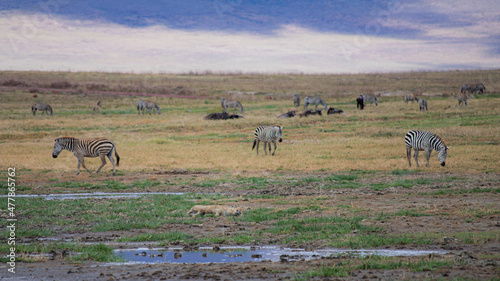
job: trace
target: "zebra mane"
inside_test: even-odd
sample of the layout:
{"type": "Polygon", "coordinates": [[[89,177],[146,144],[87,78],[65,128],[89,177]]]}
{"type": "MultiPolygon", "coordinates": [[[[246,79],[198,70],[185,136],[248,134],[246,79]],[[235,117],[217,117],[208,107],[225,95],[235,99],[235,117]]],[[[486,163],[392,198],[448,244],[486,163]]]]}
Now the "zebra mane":
{"type": "Polygon", "coordinates": [[[73,137],[69,137],[66,136],[57,138],[56,139],[55,141],[64,140],[64,141],[71,140],[77,140],[77,139],[73,137]]]}
{"type": "Polygon", "coordinates": [[[444,147],[448,147],[448,146],[441,136],[440,136],[436,134],[434,135],[446,146],[444,147]]]}

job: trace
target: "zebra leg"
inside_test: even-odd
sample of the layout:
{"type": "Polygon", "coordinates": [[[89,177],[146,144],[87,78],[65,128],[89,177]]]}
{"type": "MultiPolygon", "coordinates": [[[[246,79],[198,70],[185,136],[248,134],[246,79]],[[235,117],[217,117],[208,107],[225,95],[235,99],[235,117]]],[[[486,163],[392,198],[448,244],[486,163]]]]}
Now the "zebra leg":
{"type": "Polygon", "coordinates": [[[260,140],[258,139],[256,139],[256,147],[257,145],[256,150],[258,156],[258,154],[260,144],[260,140]]]}
{"type": "Polygon", "coordinates": [[[418,158],[419,150],[414,149],[414,157],[416,164],[417,167],[419,167],[418,158]]]}
{"type": "MultiPolygon", "coordinates": [[[[274,150],[272,154],[273,157],[275,153],[277,148],[276,141],[275,139],[272,143],[274,144],[274,150]]],[[[271,144],[268,145],[271,146],[271,144]]]]}
{"type": "MultiPolygon", "coordinates": [[[[102,162],[101,166],[98,168],[95,174],[97,175],[101,169],[106,163],[106,159],[105,161],[106,155],[102,154],[101,153],[100,158],[102,162]]],[[[109,156],[109,153],[108,154],[109,156]]]]}
{"type": "MultiPolygon", "coordinates": [[[[271,154],[271,142],[267,143],[269,144],[269,151],[271,154]]],[[[273,152],[273,154],[274,154],[274,153],[273,152]]]]}
{"type": "Polygon", "coordinates": [[[432,147],[431,149],[427,149],[425,150],[426,156],[426,161],[427,159],[426,166],[426,167],[430,167],[429,163],[431,152],[432,154],[432,147]]]}
{"type": "Polygon", "coordinates": [[[411,146],[407,146],[407,158],[409,163],[409,167],[411,167],[411,146]]]}
{"type": "Polygon", "coordinates": [[[113,149],[107,154],[109,155],[107,155],[109,159],[113,166],[113,173],[112,175],[114,176],[116,172],[116,165],[115,161],[113,157],[113,150],[115,149],[113,149]]]}
{"type": "MultiPolygon", "coordinates": [[[[264,148],[265,154],[267,157],[267,150],[268,142],[266,141],[264,141],[264,148]]],[[[270,147],[270,144],[269,145],[270,147]]]]}

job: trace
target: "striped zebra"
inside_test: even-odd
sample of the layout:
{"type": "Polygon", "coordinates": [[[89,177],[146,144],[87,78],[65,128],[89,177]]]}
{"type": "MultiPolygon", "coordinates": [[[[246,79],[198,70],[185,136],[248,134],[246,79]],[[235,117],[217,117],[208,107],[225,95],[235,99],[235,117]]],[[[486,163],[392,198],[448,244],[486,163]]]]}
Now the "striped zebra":
{"type": "Polygon", "coordinates": [[[31,110],[34,117],[35,115],[37,110],[39,110],[43,113],[41,114],[44,115],[44,113],[50,114],[51,117],[53,115],[53,111],[51,106],[47,104],[43,103],[34,103],[31,108],[31,110]]]}
{"type": "Polygon", "coordinates": [[[100,111],[101,105],[101,101],[98,101],[94,107],[93,110],[93,114],[94,116],[97,112],[97,115],[100,111]]]}
{"type": "Polygon", "coordinates": [[[299,107],[300,105],[300,95],[298,94],[294,94],[293,97],[293,101],[296,107],[299,107]]]}
{"type": "Polygon", "coordinates": [[[317,110],[318,105],[321,104],[323,105],[325,111],[326,109],[327,111],[327,104],[319,97],[305,97],[304,100],[304,110],[307,110],[309,104],[314,104],[315,106],[315,110],[317,110]]]}
{"type": "Polygon", "coordinates": [[[143,115],[145,114],[144,112],[146,109],[151,116],[151,111],[154,107],[159,115],[161,114],[161,108],[154,102],[148,101],[138,100],[137,105],[138,114],[140,115],[141,110],[143,115]]]}
{"type": "Polygon", "coordinates": [[[404,97],[405,103],[407,103],[411,101],[413,103],[414,101],[419,102],[418,96],[417,98],[414,94],[406,94],[404,97]]]}
{"type": "Polygon", "coordinates": [[[79,176],[81,164],[92,176],[92,172],[84,165],[84,157],[100,157],[102,164],[95,173],[96,175],[106,163],[105,157],[107,156],[113,165],[113,176],[116,172],[115,161],[113,157],[113,150],[117,159],[116,162],[116,166],[119,166],[120,158],[116,150],[114,142],[106,138],[80,139],[69,137],[56,138],[53,151],[53,158],[57,158],[63,149],[65,149],[74,153],[78,160],[78,172],[75,174],[79,176]]]}
{"type": "Polygon", "coordinates": [[[461,93],[467,93],[471,94],[474,93],[483,94],[486,89],[483,83],[480,83],[476,84],[463,84],[461,89],[461,93]]]}
{"type": "Polygon", "coordinates": [[[424,110],[428,110],[428,106],[427,108],[428,103],[426,99],[422,98],[421,100],[420,98],[419,106],[421,111],[424,112],[426,111],[424,110]]]}
{"type": "Polygon", "coordinates": [[[466,93],[460,93],[458,96],[459,107],[463,102],[467,108],[468,104],[468,102],[467,104],[468,98],[468,94],[466,93]]]}
{"type": "Polygon", "coordinates": [[[365,95],[363,96],[365,104],[365,106],[368,101],[371,104],[375,103],[377,107],[378,105],[378,100],[376,96],[372,95],[365,95]]]}
{"type": "Polygon", "coordinates": [[[255,131],[255,138],[253,144],[252,151],[257,145],[257,149],[256,151],[258,156],[259,145],[261,141],[264,142],[264,149],[266,156],[267,154],[266,147],[268,143],[269,145],[269,150],[271,153],[271,143],[274,144],[274,150],[272,154],[274,156],[277,147],[276,142],[277,139],[280,142],[282,142],[282,135],[283,127],[279,126],[259,126],[255,131]]]}
{"type": "Polygon", "coordinates": [[[414,156],[417,168],[419,167],[418,160],[418,155],[419,151],[425,151],[426,155],[427,162],[426,166],[429,167],[429,161],[431,153],[435,149],[438,153],[438,158],[440,162],[441,166],[445,166],[447,154],[447,150],[449,149],[443,139],[437,135],[426,131],[412,130],[406,134],[405,138],[405,142],[407,150],[407,159],[411,168],[411,149],[414,148],[414,156]]]}
{"type": "Polygon", "coordinates": [[[221,106],[222,106],[224,111],[228,111],[226,110],[230,107],[234,109],[235,111],[237,107],[238,108],[240,113],[243,113],[243,107],[241,103],[239,101],[235,100],[227,100],[226,98],[222,98],[221,102],[221,106]]]}

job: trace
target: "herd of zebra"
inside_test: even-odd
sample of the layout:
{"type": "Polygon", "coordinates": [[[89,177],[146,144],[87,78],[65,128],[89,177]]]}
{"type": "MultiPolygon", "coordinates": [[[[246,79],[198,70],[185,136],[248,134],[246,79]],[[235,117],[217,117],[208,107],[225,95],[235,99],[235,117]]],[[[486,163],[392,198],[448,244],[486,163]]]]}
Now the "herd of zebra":
{"type": "MultiPolygon", "coordinates": [[[[120,157],[117,152],[115,143],[111,140],[106,138],[78,139],[71,137],[56,138],[53,150],[53,158],[57,158],[63,149],[73,152],[78,161],[77,170],[77,176],[80,172],[80,166],[82,166],[91,174],[93,173],[84,165],[84,157],[100,157],[102,162],[100,167],[95,171],[97,175],[106,163],[105,159],[107,156],[113,166],[113,175],[116,175],[116,166],[119,166],[120,157]],[[116,158],[116,164],[113,155],[113,153],[116,158]]],[[[412,130],[405,135],[405,141],[407,152],[406,154],[409,166],[411,167],[411,150],[414,149],[414,157],[417,167],[419,167],[418,158],[419,151],[425,151],[426,159],[426,166],[429,167],[429,162],[430,156],[433,150],[437,151],[441,166],[445,166],[447,154],[449,148],[441,137],[430,132],[417,130],[412,130]]],[[[254,139],[252,150],[257,146],[256,152],[258,156],[260,142],[264,142],[264,150],[266,156],[267,154],[267,149],[274,157],[277,147],[276,141],[282,142],[283,126],[258,126],[254,133],[254,139]],[[271,153],[272,149],[273,144],[275,150],[271,153]]],[[[233,101],[223,98],[220,103],[223,108],[223,113],[212,113],[217,117],[207,119],[228,119],[241,118],[244,116],[238,115],[231,115],[226,112],[228,108],[238,109],[242,113],[244,108],[239,101],[233,101]]],[[[321,110],[317,110],[318,105],[322,105],[325,111],[328,105],[319,97],[304,97],[304,108],[305,112],[300,114],[321,114],[321,110]],[[315,105],[315,111],[307,110],[309,105],[315,105]]],[[[458,98],[459,104],[464,103],[467,107],[467,102],[468,94],[477,93],[483,93],[485,89],[484,85],[480,83],[474,85],[464,84],[458,98]]],[[[146,109],[150,115],[153,108],[156,109],[157,113],[161,115],[161,109],[156,103],[139,99],[137,102],[137,108],[138,114],[143,113],[146,109]]],[[[361,95],[356,98],[358,108],[362,110],[367,102],[378,104],[378,100],[376,96],[372,95],[361,95]]],[[[405,103],[417,101],[421,111],[427,110],[427,101],[423,98],[419,98],[413,94],[408,94],[404,96],[405,103]]],[[[50,105],[42,103],[34,103],[31,108],[33,115],[38,111],[52,115],[53,111],[50,105]]],[[[292,98],[295,106],[300,107],[300,95],[296,94],[292,98]]],[[[93,109],[93,114],[99,113],[102,104],[99,100],[93,109]]],[[[279,116],[291,117],[295,116],[295,111],[290,111],[279,116]]],[[[330,108],[327,113],[345,113],[341,110],[337,110],[330,108]]]]}

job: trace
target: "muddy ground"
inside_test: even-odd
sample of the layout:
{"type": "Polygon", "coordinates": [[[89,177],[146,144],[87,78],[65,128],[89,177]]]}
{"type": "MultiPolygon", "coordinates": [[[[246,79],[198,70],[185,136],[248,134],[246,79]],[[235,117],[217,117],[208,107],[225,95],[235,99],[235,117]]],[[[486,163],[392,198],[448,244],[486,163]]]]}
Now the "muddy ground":
{"type": "MultiPolygon", "coordinates": [[[[498,237],[478,243],[469,243],[443,235],[463,232],[500,232],[499,192],[449,194],[443,195],[425,195],[442,188],[448,182],[438,182],[413,188],[391,187],[376,192],[369,187],[330,189],[321,189],[318,182],[311,182],[300,186],[270,185],[262,189],[243,189],[230,181],[210,187],[202,187],[191,185],[160,185],[146,190],[152,192],[185,192],[222,193],[237,199],[239,205],[245,210],[262,207],[277,208],[272,199],[245,198],[252,194],[280,195],[292,199],[326,197],[331,198],[320,202],[326,206],[337,206],[341,203],[357,209],[360,215],[374,213],[390,213],[396,210],[413,209],[424,210],[431,216],[393,216],[383,220],[370,220],[365,223],[382,227],[386,234],[438,233],[442,235],[433,245],[398,245],[383,247],[395,249],[421,249],[446,250],[448,254],[420,257],[402,258],[403,261],[432,259],[454,262],[452,267],[445,267],[437,270],[416,272],[405,269],[386,270],[376,269],[355,269],[346,277],[315,277],[311,279],[324,280],[426,280],[437,279],[452,280],[461,278],[467,280],[487,280],[500,278],[500,245],[498,237]],[[472,214],[466,210],[480,210],[488,208],[484,216],[468,219],[472,214]]],[[[280,262],[256,262],[221,264],[110,264],[94,262],[71,262],[56,256],[53,260],[44,260],[31,263],[17,262],[15,274],[8,273],[5,263],[0,266],[1,280],[238,280],[283,280],[301,278],[303,273],[325,266],[333,267],[356,261],[348,257],[328,258],[306,261],[280,262]]],[[[362,177],[358,180],[368,184],[394,181],[394,179],[413,179],[424,178],[447,179],[455,177],[468,179],[456,181],[448,189],[462,190],[476,188],[499,188],[500,175],[491,173],[457,174],[446,172],[399,175],[385,174],[362,177]]],[[[266,228],[268,224],[236,221],[226,217],[206,217],[201,225],[165,225],[161,228],[147,231],[157,232],[178,230],[196,236],[217,235],[232,235],[244,230],[250,232],[266,228]]],[[[98,176],[64,174],[65,180],[97,183],[106,180],[132,182],[142,179],[166,181],[182,178],[208,179],[219,177],[224,173],[176,170],[172,171],[157,171],[112,177],[108,173],[98,176]]],[[[119,237],[143,234],[146,230],[130,230],[98,233],[60,233],[53,238],[84,242],[110,242],[119,237]]],[[[61,189],[50,187],[47,179],[57,176],[48,174],[43,180],[36,175],[26,175],[23,179],[23,185],[31,187],[30,194],[49,194],[61,189]]],[[[291,244],[283,246],[313,249],[325,248],[328,241],[312,241],[306,244],[291,244]]],[[[295,178],[321,176],[321,173],[287,173],[282,177],[295,178]]],[[[261,238],[261,245],[276,244],[282,237],[267,236],[261,238]]],[[[349,209],[328,208],[337,216],[348,215],[349,209]]],[[[298,218],[311,216],[310,211],[306,210],[294,215],[298,218]]],[[[259,177],[275,175],[270,171],[257,173],[259,177]]],[[[144,190],[127,189],[119,192],[143,192],[144,190]]],[[[70,192],[93,192],[93,190],[79,190],[72,188],[70,192]]],[[[241,176],[247,177],[256,175],[240,171],[241,176]]],[[[142,246],[151,248],[151,243],[145,242],[142,246]]],[[[24,242],[34,241],[26,238],[24,242]]]]}

